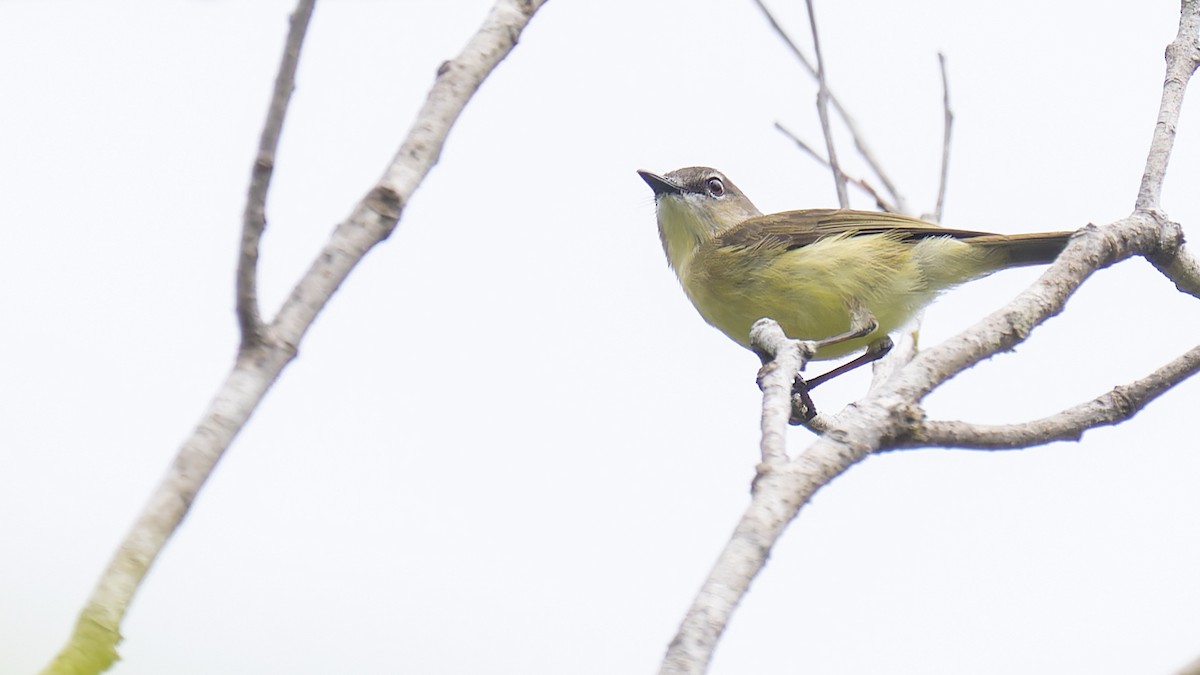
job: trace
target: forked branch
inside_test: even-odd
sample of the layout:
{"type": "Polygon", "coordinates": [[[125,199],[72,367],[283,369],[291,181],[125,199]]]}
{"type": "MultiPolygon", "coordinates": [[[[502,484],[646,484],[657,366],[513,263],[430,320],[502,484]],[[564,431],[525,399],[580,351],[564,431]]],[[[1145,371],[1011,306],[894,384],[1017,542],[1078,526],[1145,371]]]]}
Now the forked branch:
{"type": "Polygon", "coordinates": [[[281,132],[295,84],[295,76],[303,43],[316,0],[300,0],[290,19],[290,26],[281,63],[277,74],[266,120],[261,134],[259,146],[252,169],[246,204],[244,211],[241,243],[236,275],[236,306],[241,334],[241,349],[248,349],[261,342],[263,329],[257,297],[257,266],[260,242],[266,226],[265,207],[281,132]]]}
{"type": "MultiPolygon", "coordinates": [[[[789,522],[820,488],[873,452],[910,446],[937,437],[949,443],[966,427],[924,421],[920,403],[926,394],[960,371],[1023,340],[1039,324],[1060,311],[1067,299],[1093,271],[1135,255],[1146,256],[1184,289],[1200,287],[1197,261],[1182,249],[1182,230],[1159,213],[1158,201],[1186,84],[1200,61],[1196,53],[1200,0],[1183,0],[1179,37],[1168,51],[1168,68],[1161,109],[1134,214],[1113,224],[1082,229],[1041,278],[1006,306],[952,339],[923,352],[874,383],[867,396],[832,418],[824,434],[794,459],[761,463],[751,502],[669,646],[660,674],[703,674],[729,619],[789,522]]],[[[1075,435],[1126,416],[1200,369],[1200,351],[1197,347],[1148,377],[1089,403],[1065,411],[1055,418],[1029,423],[1038,429],[1021,431],[1028,446],[1043,442],[1040,437],[1068,430],[1075,435]]],[[[970,430],[976,440],[985,438],[991,431],[977,427],[970,430]]],[[[764,442],[768,415],[772,421],[780,416],[764,408],[764,442]]]]}
{"type": "MultiPolygon", "coordinates": [[[[385,239],[396,226],[406,202],[435,163],[452,126],[481,83],[516,45],[516,40],[545,0],[499,0],[461,53],[440,68],[424,104],[399,151],[379,181],[334,232],[268,328],[260,327],[254,297],[254,265],[263,222],[259,213],[273,162],[273,151],[288,98],[282,91],[290,91],[300,37],[294,34],[307,24],[294,19],[260,149],[270,148],[272,156],[256,164],[248,207],[238,270],[238,316],[243,328],[242,344],[233,368],[119,547],[82,610],[71,639],[42,673],[61,675],[88,675],[105,671],[115,660],[121,622],[145,575],[186,514],[219,460],[295,353],[307,329],[344,280],[371,248],[385,239]]],[[[311,5],[310,0],[301,0],[300,9],[311,5]]]]}
{"type": "Polygon", "coordinates": [[[1132,417],[1165,392],[1200,371],[1200,346],[1196,346],[1142,379],[1115,388],[1106,394],[1048,417],[1018,424],[998,425],[973,424],[959,421],[913,421],[908,438],[889,449],[915,449],[936,447],[987,450],[1004,450],[1021,449],[1063,440],[1079,440],[1085,431],[1102,426],[1118,424],[1132,417]]]}
{"type": "MultiPolygon", "coordinates": [[[[891,203],[883,196],[868,182],[864,179],[843,173],[844,177],[850,185],[854,185],[872,198],[879,209],[891,213],[901,213],[898,206],[891,203]]],[[[820,154],[807,143],[777,121],[774,126],[779,131],[795,143],[799,149],[827,168],[833,169],[827,158],[820,154]]]]}
{"type": "MultiPolygon", "coordinates": [[[[889,201],[895,205],[893,209],[888,210],[897,213],[907,213],[906,202],[867,143],[864,133],[836,95],[826,87],[829,103],[842,120],[854,141],[856,149],[879,180],[890,197],[889,201]]],[[[818,70],[782,27],[774,15],[761,0],[754,0],[772,28],[780,37],[811,77],[816,79],[818,70]]]]}

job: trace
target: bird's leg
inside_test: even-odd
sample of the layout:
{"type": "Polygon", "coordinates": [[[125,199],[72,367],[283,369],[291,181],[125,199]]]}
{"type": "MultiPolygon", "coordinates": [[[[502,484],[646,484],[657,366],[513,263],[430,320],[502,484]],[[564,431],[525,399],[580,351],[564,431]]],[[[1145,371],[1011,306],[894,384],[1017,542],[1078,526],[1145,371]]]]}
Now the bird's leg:
{"type": "Polygon", "coordinates": [[[875,331],[880,326],[871,312],[855,303],[850,308],[851,327],[847,332],[816,341],[818,348],[829,346],[864,337],[875,331]]]}
{"type": "MultiPolygon", "coordinates": [[[[828,372],[807,380],[798,375],[793,385],[793,407],[792,424],[802,424],[814,418],[817,413],[809,391],[824,382],[867,363],[877,360],[886,354],[893,346],[891,338],[886,336],[870,344],[864,354],[828,372]]],[[[878,322],[870,312],[856,303],[850,306],[851,327],[847,332],[815,341],[818,348],[833,345],[867,336],[878,328],[878,322]]]]}
{"type": "MultiPolygon", "coordinates": [[[[848,307],[850,315],[850,328],[847,332],[817,341],[817,349],[865,337],[878,329],[878,323],[873,314],[854,301],[848,307]]],[[[859,357],[828,372],[807,381],[807,388],[811,389],[836,376],[882,357],[893,346],[891,341],[885,334],[884,339],[871,343],[865,353],[859,357]]]]}
{"type": "Polygon", "coordinates": [[[892,349],[893,343],[890,337],[886,336],[870,344],[862,355],[819,376],[806,380],[805,384],[809,390],[835,377],[882,358],[892,349]]]}

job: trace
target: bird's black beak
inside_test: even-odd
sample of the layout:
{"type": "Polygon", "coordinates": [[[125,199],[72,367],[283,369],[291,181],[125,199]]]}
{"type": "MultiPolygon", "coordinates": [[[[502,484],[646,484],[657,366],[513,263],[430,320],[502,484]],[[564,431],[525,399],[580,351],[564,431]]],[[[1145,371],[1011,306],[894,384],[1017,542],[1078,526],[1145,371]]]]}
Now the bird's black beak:
{"type": "Polygon", "coordinates": [[[680,187],[672,183],[665,178],[656,174],[643,170],[636,171],[642,179],[647,183],[654,192],[656,196],[667,194],[680,194],[684,191],[680,187]]]}

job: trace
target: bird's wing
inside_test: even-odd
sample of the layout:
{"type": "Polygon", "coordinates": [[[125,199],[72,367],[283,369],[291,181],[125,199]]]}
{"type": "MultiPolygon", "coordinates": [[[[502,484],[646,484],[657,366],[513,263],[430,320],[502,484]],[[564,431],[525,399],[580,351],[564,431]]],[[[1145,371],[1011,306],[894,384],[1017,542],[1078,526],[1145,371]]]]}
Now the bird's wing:
{"type": "Polygon", "coordinates": [[[714,242],[719,247],[750,248],[781,248],[789,250],[803,247],[825,238],[839,236],[890,235],[899,240],[911,240],[932,237],[948,237],[964,239],[990,235],[986,232],[945,228],[922,220],[892,213],[833,209],[812,209],[771,214],[749,219],[717,235],[714,242]]]}

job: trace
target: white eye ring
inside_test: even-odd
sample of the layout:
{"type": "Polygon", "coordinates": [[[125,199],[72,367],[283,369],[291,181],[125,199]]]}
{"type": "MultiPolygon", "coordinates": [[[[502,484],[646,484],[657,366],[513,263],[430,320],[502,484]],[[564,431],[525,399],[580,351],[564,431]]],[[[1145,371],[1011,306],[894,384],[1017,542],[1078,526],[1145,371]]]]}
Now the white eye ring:
{"type": "Polygon", "coordinates": [[[707,179],[706,184],[707,189],[710,195],[714,197],[720,197],[724,195],[725,191],[725,187],[720,178],[714,176],[707,179]]]}

